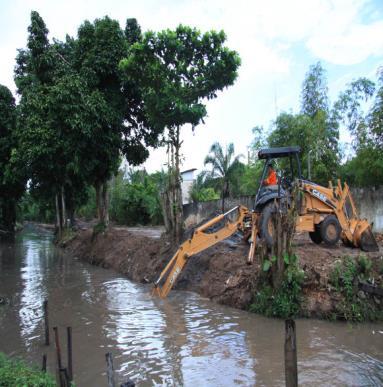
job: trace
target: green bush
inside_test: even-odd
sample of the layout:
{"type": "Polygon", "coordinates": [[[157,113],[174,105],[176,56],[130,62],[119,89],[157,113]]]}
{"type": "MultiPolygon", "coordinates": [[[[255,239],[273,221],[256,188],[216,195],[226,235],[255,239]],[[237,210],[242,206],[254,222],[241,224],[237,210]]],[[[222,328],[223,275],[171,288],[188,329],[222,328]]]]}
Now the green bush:
{"type": "MultiPolygon", "coordinates": [[[[124,225],[143,225],[150,224],[152,225],[161,224],[163,220],[160,199],[160,193],[162,181],[164,175],[161,171],[150,175],[144,170],[134,170],[132,169],[127,172],[120,170],[118,174],[111,180],[109,187],[109,216],[111,221],[124,225]]],[[[77,212],[78,216],[83,217],[90,220],[96,217],[96,195],[94,187],[88,187],[88,200],[77,212]]]]}
{"type": "Polygon", "coordinates": [[[57,385],[55,381],[52,376],[46,373],[42,372],[36,368],[30,367],[20,360],[9,359],[2,353],[0,353],[0,387],[19,387],[23,386],[34,387],[48,387],[57,385]]]}
{"type": "Polygon", "coordinates": [[[372,261],[367,257],[363,255],[362,255],[358,257],[358,263],[359,271],[364,277],[368,278],[370,275],[372,267],[372,261]]]}
{"type": "Polygon", "coordinates": [[[337,264],[330,274],[330,284],[334,286],[337,291],[343,295],[343,299],[336,304],[336,318],[350,321],[361,322],[367,320],[373,321],[383,319],[383,311],[378,308],[373,302],[368,299],[361,300],[358,296],[358,284],[360,279],[365,279],[369,277],[371,273],[372,263],[370,259],[365,256],[360,256],[356,259],[349,257],[345,257],[343,262],[337,264]]]}
{"type": "MultiPolygon", "coordinates": [[[[284,259],[286,265],[286,269],[284,273],[284,277],[280,287],[277,289],[273,289],[267,282],[260,291],[256,293],[253,302],[250,307],[250,311],[262,314],[268,317],[291,318],[298,316],[300,314],[302,298],[302,286],[304,278],[304,273],[298,266],[298,259],[295,254],[290,257],[286,255],[284,259]]],[[[272,265],[276,263],[276,258],[271,256],[270,260],[265,260],[263,267],[264,272],[271,270],[272,265]]]]}

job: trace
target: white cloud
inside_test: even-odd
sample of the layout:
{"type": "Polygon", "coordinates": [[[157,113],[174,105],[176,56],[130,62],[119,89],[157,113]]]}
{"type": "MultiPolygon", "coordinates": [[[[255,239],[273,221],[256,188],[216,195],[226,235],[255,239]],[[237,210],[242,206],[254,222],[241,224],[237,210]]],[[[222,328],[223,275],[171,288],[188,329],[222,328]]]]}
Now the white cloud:
{"type": "Polygon", "coordinates": [[[310,48],[314,55],[331,63],[343,65],[350,65],[360,63],[367,59],[368,57],[381,55],[383,51],[383,22],[379,21],[369,25],[355,24],[350,25],[342,29],[338,28],[338,31],[334,31],[334,28],[324,28],[322,32],[313,36],[308,40],[307,45],[310,48]]]}
{"type": "MultiPolygon", "coordinates": [[[[183,149],[185,159],[184,168],[201,165],[211,143],[218,140],[223,143],[235,142],[238,152],[246,153],[246,146],[251,140],[251,128],[257,124],[266,126],[275,116],[277,103],[279,110],[296,107],[299,96],[300,81],[297,72],[303,76],[302,63],[306,66],[307,57],[343,65],[360,63],[375,55],[383,57],[383,19],[369,0],[238,0],[234,2],[230,0],[143,0],[139,1],[127,0],[95,0],[90,3],[73,0],[62,2],[47,0],[16,0],[7,2],[0,2],[0,83],[5,84],[13,89],[13,71],[16,48],[25,46],[31,9],[39,11],[50,30],[50,36],[65,39],[65,32],[74,35],[83,20],[90,20],[107,15],[120,21],[123,27],[126,17],[136,17],[144,30],[157,30],[174,27],[180,23],[195,26],[203,31],[224,29],[228,38],[227,45],[239,52],[242,62],[237,83],[218,95],[218,99],[207,102],[208,116],[205,125],[198,127],[194,137],[188,127],[183,133],[186,140],[183,149]],[[301,51],[297,55],[295,47],[300,46],[301,51]]],[[[151,170],[159,168],[165,158],[163,151],[155,151],[147,164],[151,170]]],[[[353,77],[352,71],[347,68],[346,73],[353,77]]]]}

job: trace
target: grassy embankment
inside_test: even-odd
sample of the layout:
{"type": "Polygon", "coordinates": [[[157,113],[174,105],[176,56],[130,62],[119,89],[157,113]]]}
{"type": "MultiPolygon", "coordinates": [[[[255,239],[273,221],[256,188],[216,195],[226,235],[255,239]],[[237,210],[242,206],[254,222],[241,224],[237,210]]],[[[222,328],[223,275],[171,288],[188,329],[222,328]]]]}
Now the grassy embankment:
{"type": "Polygon", "coordinates": [[[50,375],[34,367],[31,367],[21,360],[7,358],[4,354],[0,352],[0,387],[10,387],[31,386],[52,387],[57,385],[55,379],[50,375]]]}
{"type": "MultiPolygon", "coordinates": [[[[383,310],[382,306],[383,300],[377,296],[365,292],[359,288],[360,282],[374,284],[382,288],[383,265],[381,261],[379,266],[373,264],[372,260],[364,255],[358,257],[344,257],[338,261],[334,268],[330,271],[326,291],[331,295],[332,303],[332,309],[330,313],[321,315],[321,317],[333,320],[342,320],[354,322],[375,321],[383,321],[383,310]]],[[[304,299],[305,273],[298,268],[296,255],[294,260],[290,263],[281,287],[275,290],[265,283],[255,295],[249,310],[270,317],[288,318],[306,315],[304,299]]],[[[265,265],[263,271],[269,271],[269,265],[265,265]]]]}

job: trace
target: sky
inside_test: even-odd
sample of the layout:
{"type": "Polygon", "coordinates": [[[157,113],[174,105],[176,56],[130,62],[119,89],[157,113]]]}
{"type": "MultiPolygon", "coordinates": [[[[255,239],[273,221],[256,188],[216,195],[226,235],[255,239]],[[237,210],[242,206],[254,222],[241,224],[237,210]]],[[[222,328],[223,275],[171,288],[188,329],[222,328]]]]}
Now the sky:
{"type": "MultiPolygon", "coordinates": [[[[203,161],[213,143],[217,141],[224,146],[233,141],[236,153],[247,154],[247,149],[253,138],[251,129],[255,126],[262,126],[269,131],[277,114],[283,111],[298,113],[300,106],[300,91],[303,79],[310,65],[320,61],[327,72],[330,101],[334,102],[340,92],[353,80],[361,76],[375,80],[377,68],[383,64],[383,0],[228,0],[120,0],[65,1],[41,0],[0,0],[0,83],[8,87],[16,94],[13,72],[17,50],[26,46],[28,28],[31,10],[39,11],[49,30],[49,37],[63,40],[66,34],[75,36],[78,28],[84,20],[93,20],[107,15],[118,20],[123,29],[127,18],[136,17],[143,31],[158,31],[168,28],[173,29],[180,23],[196,27],[203,32],[211,30],[224,30],[227,36],[227,46],[237,51],[242,61],[238,78],[234,85],[219,93],[217,99],[207,102],[207,116],[204,124],[199,125],[193,133],[189,125],[182,128],[183,144],[182,148],[183,160],[182,169],[203,168],[203,161]]],[[[162,168],[167,159],[164,148],[150,151],[150,156],[144,166],[151,172],[162,168]]],[[[348,133],[342,129],[340,138],[343,143],[351,142],[348,133]]]]}

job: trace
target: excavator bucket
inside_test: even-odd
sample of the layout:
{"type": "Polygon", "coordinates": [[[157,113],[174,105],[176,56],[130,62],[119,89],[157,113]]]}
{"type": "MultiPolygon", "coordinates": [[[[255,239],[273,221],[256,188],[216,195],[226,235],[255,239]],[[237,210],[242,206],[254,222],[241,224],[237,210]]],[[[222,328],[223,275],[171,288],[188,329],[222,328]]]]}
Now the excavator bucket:
{"type": "Polygon", "coordinates": [[[379,247],[375,238],[372,231],[370,226],[368,226],[363,232],[360,237],[359,245],[362,250],[368,252],[375,252],[379,251],[379,247]]]}
{"type": "Polygon", "coordinates": [[[367,252],[374,252],[379,251],[379,247],[373,234],[371,226],[366,219],[360,219],[350,190],[346,182],[343,189],[338,179],[338,190],[340,197],[340,204],[342,209],[341,213],[338,213],[338,219],[341,217],[343,225],[347,225],[345,230],[344,228],[342,238],[345,244],[351,246],[358,247],[367,252]]]}

